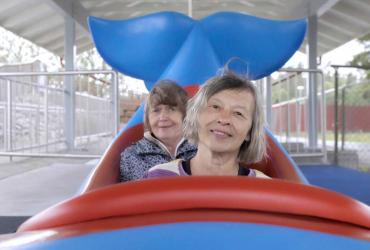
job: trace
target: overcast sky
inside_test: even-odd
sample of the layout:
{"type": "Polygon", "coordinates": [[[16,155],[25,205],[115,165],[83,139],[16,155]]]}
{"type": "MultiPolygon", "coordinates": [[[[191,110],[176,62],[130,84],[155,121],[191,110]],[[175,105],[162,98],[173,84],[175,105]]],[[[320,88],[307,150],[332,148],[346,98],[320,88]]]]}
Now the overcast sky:
{"type": "MultiPolygon", "coordinates": [[[[354,55],[361,53],[365,50],[364,46],[356,40],[353,40],[323,55],[321,59],[321,63],[320,68],[325,68],[330,66],[331,64],[344,65],[351,61],[354,55]]],[[[297,52],[285,65],[284,67],[298,67],[299,62],[303,63],[304,67],[307,67],[307,58],[305,54],[300,52],[297,52]]]]}

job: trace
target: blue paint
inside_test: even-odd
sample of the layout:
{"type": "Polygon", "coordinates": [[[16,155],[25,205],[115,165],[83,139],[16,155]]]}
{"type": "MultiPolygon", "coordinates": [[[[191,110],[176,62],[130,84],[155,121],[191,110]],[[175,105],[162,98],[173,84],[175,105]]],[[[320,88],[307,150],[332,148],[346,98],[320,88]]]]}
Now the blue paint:
{"type": "Polygon", "coordinates": [[[169,78],[183,84],[203,83],[207,79],[212,76],[232,57],[238,57],[247,62],[249,66],[248,73],[251,80],[258,79],[268,75],[280,68],[294,53],[298,49],[303,41],[307,24],[305,19],[286,21],[271,20],[232,12],[219,12],[200,20],[194,20],[180,13],[172,12],[160,12],[146,16],[123,20],[110,20],[94,17],[89,17],[88,22],[96,48],[107,63],[117,70],[125,74],[141,79],[150,84],[146,87],[151,90],[153,83],[161,79],[169,78]]]}
{"type": "MultiPolygon", "coordinates": [[[[232,12],[219,12],[199,20],[195,20],[180,13],[172,12],[161,12],[125,20],[110,20],[94,17],[89,17],[88,22],[96,48],[104,60],[117,71],[144,81],[149,92],[157,80],[166,79],[172,79],[182,86],[200,84],[217,73],[231,58],[237,57],[246,62],[247,67],[245,71],[251,80],[258,79],[268,75],[279,69],[299,48],[304,38],[307,24],[306,19],[285,21],[270,20],[232,12]]],[[[142,107],[129,122],[124,130],[142,122],[142,107]]]]}
{"type": "Polygon", "coordinates": [[[133,249],[174,249],[178,250],[193,249],[256,249],[260,250],[269,249],[294,250],[329,250],[333,249],[338,250],[347,250],[351,249],[362,250],[366,250],[370,249],[370,242],[366,241],[311,231],[302,230],[291,228],[266,225],[238,223],[218,222],[194,222],[188,223],[167,224],[135,228],[99,233],[59,240],[44,242],[28,246],[27,249],[54,249],[58,250],[67,249],[124,249],[128,250],[133,249]]]}
{"type": "Polygon", "coordinates": [[[143,123],[144,115],[144,111],[145,103],[143,102],[138,109],[131,118],[123,129],[122,132],[128,128],[130,128],[142,123],[143,123]]]}
{"type": "MultiPolygon", "coordinates": [[[[104,60],[116,70],[127,75],[150,82],[156,82],[181,47],[184,41],[195,24],[192,19],[184,15],[173,12],[163,12],[126,20],[110,20],[94,17],[89,17],[88,21],[95,45],[104,60]]],[[[152,86],[147,86],[149,90],[152,86]]]]}
{"type": "Polygon", "coordinates": [[[346,195],[370,205],[370,173],[361,172],[357,170],[334,165],[328,165],[323,164],[319,165],[303,165],[299,167],[303,173],[307,178],[309,180],[310,184],[315,185],[339,192],[346,195]]]}

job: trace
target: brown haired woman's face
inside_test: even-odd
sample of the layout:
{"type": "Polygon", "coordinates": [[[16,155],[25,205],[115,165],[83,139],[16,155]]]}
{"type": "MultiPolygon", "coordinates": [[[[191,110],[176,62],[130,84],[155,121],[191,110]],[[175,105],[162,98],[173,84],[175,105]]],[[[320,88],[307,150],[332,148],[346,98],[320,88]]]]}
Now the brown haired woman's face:
{"type": "Polygon", "coordinates": [[[249,91],[243,90],[223,90],[210,97],[210,98],[199,114],[198,119],[199,125],[198,136],[199,140],[198,145],[204,146],[213,152],[238,154],[240,147],[245,139],[246,139],[252,126],[252,122],[255,105],[254,96],[249,91]]]}
{"type": "Polygon", "coordinates": [[[166,142],[174,143],[175,142],[177,143],[182,137],[182,125],[183,119],[182,114],[177,107],[161,104],[155,105],[149,108],[149,115],[148,117],[151,130],[155,137],[166,144],[166,142]]]}

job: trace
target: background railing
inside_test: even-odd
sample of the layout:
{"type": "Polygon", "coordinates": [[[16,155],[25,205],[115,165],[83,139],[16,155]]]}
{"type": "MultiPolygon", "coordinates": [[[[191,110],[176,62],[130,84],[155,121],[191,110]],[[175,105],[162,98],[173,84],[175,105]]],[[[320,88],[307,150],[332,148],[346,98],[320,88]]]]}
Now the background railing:
{"type": "MultiPolygon", "coordinates": [[[[114,71],[74,71],[72,72],[47,72],[0,73],[0,156],[17,156],[85,158],[100,157],[119,129],[119,98],[117,76],[114,71]],[[71,95],[66,85],[69,81],[73,83],[75,95],[71,95]],[[73,131],[68,131],[68,125],[73,131]]],[[[321,71],[286,69],[282,69],[277,77],[270,81],[270,101],[266,92],[267,84],[258,84],[264,94],[266,109],[270,106],[269,126],[279,140],[298,163],[316,163],[335,162],[335,154],[338,164],[366,170],[370,169],[370,93],[370,81],[340,83],[338,94],[335,94],[334,84],[327,80],[326,84],[329,89],[324,90],[324,79],[321,71]],[[308,89],[310,73],[317,79],[317,103],[315,119],[317,142],[313,148],[310,143],[309,122],[309,97],[308,89]],[[337,142],[338,149],[335,153],[335,142],[337,142]]],[[[144,99],[144,96],[135,98],[129,95],[121,97],[122,121],[126,121],[144,99]]]]}
{"type": "Polygon", "coordinates": [[[7,156],[67,157],[81,157],[85,158],[98,157],[105,149],[119,129],[118,91],[117,76],[114,71],[66,71],[64,72],[38,72],[0,73],[0,155],[7,156]],[[76,91],[69,91],[66,87],[67,82],[72,82],[72,88],[76,91]],[[103,82],[97,79],[104,76],[103,82]],[[74,111],[68,113],[68,107],[74,111]],[[68,125],[73,130],[68,132],[68,125]],[[69,143],[67,138],[72,138],[69,143]]]}
{"type": "Polygon", "coordinates": [[[293,73],[291,69],[285,74],[281,74],[271,82],[271,119],[269,124],[271,129],[290,154],[296,159],[299,164],[308,164],[329,163],[370,171],[370,81],[365,79],[361,81],[355,79],[351,81],[341,78],[336,74],[336,80],[332,78],[325,81],[323,75],[320,71],[316,72],[317,88],[316,125],[317,147],[310,146],[309,139],[308,123],[310,118],[309,113],[308,84],[310,71],[299,70],[293,73]],[[335,88],[338,88],[337,94],[335,88]]]}
{"type": "Polygon", "coordinates": [[[345,85],[339,87],[338,96],[338,101],[334,102],[334,89],[327,94],[328,124],[328,140],[332,142],[335,140],[335,102],[338,106],[337,128],[338,132],[337,139],[337,153],[338,155],[336,160],[340,163],[345,158],[350,159],[353,163],[353,167],[359,168],[363,170],[370,170],[370,81],[364,81],[357,83],[348,83],[345,85]]]}
{"type": "MultiPolygon", "coordinates": [[[[278,75],[275,80],[263,81],[271,85],[271,111],[269,124],[270,128],[289,153],[294,157],[304,159],[303,161],[311,162],[313,161],[326,162],[327,153],[326,144],[326,119],[322,119],[326,117],[324,86],[324,79],[322,71],[318,70],[292,69],[280,69],[278,75]],[[309,77],[315,77],[317,81],[316,110],[315,125],[316,125],[314,138],[316,138],[313,147],[310,142],[309,125],[310,120],[309,113],[309,77]]],[[[265,83],[264,88],[267,88],[265,83]]]]}

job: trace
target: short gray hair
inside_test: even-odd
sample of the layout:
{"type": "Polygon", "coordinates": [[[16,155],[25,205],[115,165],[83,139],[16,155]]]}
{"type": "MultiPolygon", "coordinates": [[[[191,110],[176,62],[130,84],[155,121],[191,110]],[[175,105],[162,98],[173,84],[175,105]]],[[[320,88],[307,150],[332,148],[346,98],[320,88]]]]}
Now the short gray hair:
{"type": "Polygon", "coordinates": [[[254,163],[262,160],[266,153],[266,144],[264,128],[264,114],[259,93],[255,86],[248,79],[230,72],[226,72],[221,76],[216,76],[206,81],[195,96],[188,101],[187,112],[184,122],[184,137],[194,144],[198,144],[198,131],[199,127],[198,122],[198,116],[201,109],[206,106],[207,101],[214,95],[224,90],[245,90],[251,93],[254,97],[255,103],[255,107],[251,129],[249,133],[250,137],[250,141],[244,141],[241,146],[238,157],[240,161],[247,163],[254,163]]]}

